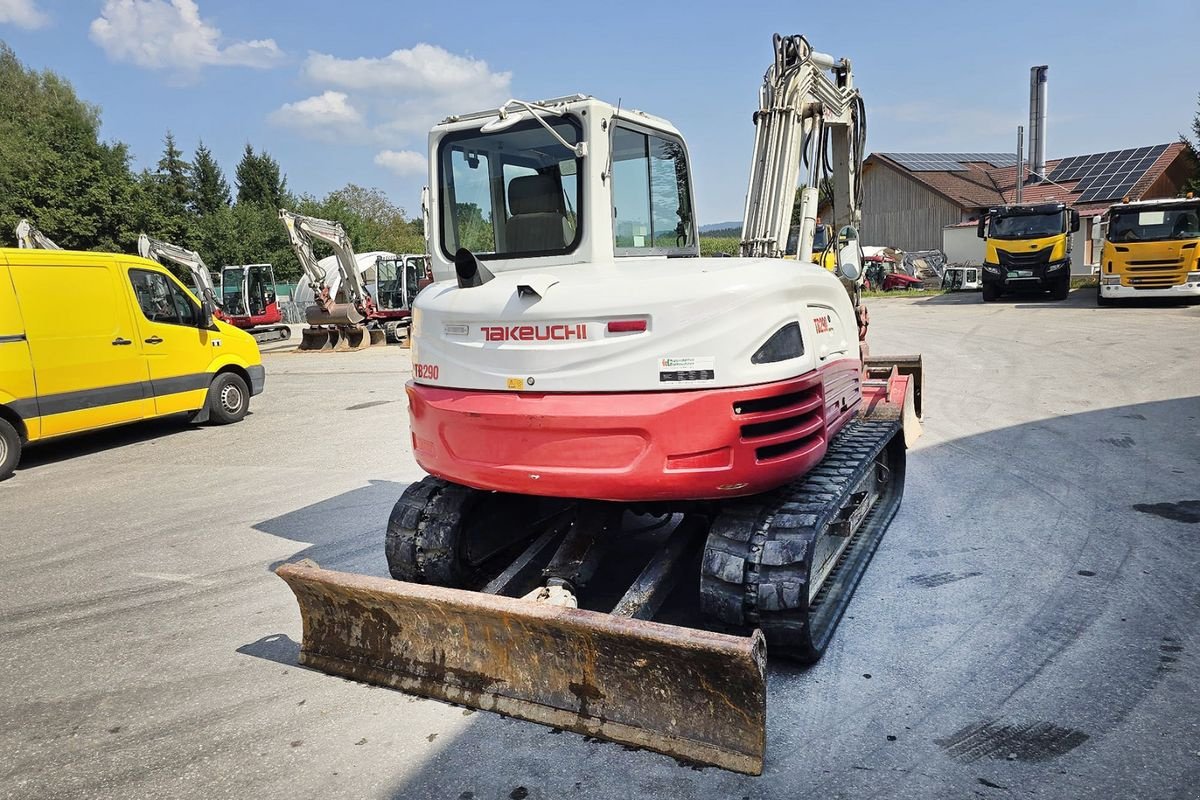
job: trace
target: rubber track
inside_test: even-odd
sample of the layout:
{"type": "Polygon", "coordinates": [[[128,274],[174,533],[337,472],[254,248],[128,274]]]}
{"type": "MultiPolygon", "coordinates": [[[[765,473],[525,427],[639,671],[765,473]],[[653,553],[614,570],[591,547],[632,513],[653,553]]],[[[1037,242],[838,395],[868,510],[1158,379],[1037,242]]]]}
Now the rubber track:
{"type": "Polygon", "coordinates": [[[431,476],[427,476],[420,481],[409,486],[395,505],[389,518],[385,546],[390,574],[397,580],[444,586],[459,586],[466,578],[457,553],[464,518],[470,511],[479,493],[475,490],[431,476]]]}
{"type": "MultiPolygon", "coordinates": [[[[806,662],[816,661],[840,615],[824,620],[826,629],[814,637],[809,616],[826,598],[827,588],[837,583],[848,600],[863,569],[882,533],[879,523],[885,528],[899,501],[894,490],[885,493],[861,524],[856,538],[870,540],[850,543],[810,609],[808,583],[814,548],[822,531],[845,503],[847,494],[873,465],[877,456],[900,430],[896,420],[852,421],[835,438],[821,462],[797,481],[768,493],[726,503],[710,529],[701,569],[701,609],[708,615],[738,629],[762,628],[771,653],[806,662]],[[851,583],[839,575],[842,565],[853,558],[857,573],[851,583]]],[[[895,479],[903,481],[902,465],[895,479]]]]}

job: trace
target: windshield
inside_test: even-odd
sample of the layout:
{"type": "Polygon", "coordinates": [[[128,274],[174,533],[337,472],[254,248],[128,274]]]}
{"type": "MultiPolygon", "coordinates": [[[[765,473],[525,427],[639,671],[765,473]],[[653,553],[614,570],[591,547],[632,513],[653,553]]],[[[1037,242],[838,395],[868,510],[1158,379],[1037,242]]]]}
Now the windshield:
{"type": "Polygon", "coordinates": [[[1152,210],[1122,209],[1113,211],[1108,228],[1108,240],[1115,242],[1157,241],[1200,238],[1200,206],[1192,207],[1152,210]]]}
{"type": "Polygon", "coordinates": [[[228,313],[236,315],[245,315],[246,313],[242,296],[242,288],[243,269],[239,267],[229,267],[222,270],[220,276],[221,305],[228,313]]]}
{"type": "Polygon", "coordinates": [[[1059,234],[1065,232],[1064,221],[1065,215],[1059,211],[1047,213],[998,215],[991,215],[988,234],[989,238],[1010,239],[1039,238],[1059,234]]]}
{"type": "MultiPolygon", "coordinates": [[[[489,133],[466,131],[446,136],[439,147],[439,178],[442,201],[439,206],[443,253],[450,259],[461,246],[484,258],[564,254],[574,250],[580,238],[579,217],[581,194],[577,176],[583,162],[553,137],[537,120],[529,119],[503,130],[489,133]]],[[[573,119],[548,117],[546,121],[565,141],[575,144],[581,139],[581,128],[573,119]]]]}

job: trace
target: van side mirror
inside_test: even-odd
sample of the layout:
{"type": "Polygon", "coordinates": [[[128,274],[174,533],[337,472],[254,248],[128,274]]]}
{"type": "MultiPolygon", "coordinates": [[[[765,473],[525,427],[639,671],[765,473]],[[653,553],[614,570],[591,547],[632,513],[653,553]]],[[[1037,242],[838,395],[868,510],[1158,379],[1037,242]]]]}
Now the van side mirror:
{"type": "Polygon", "coordinates": [[[213,324],[215,310],[212,302],[206,299],[201,300],[200,318],[198,328],[207,329],[211,328],[213,324]]]}
{"type": "Polygon", "coordinates": [[[977,223],[977,237],[981,239],[985,238],[985,233],[986,215],[981,215],[977,223]]]}
{"type": "Polygon", "coordinates": [[[1070,230],[1072,233],[1080,231],[1080,217],[1079,212],[1075,209],[1070,209],[1070,230]]]}

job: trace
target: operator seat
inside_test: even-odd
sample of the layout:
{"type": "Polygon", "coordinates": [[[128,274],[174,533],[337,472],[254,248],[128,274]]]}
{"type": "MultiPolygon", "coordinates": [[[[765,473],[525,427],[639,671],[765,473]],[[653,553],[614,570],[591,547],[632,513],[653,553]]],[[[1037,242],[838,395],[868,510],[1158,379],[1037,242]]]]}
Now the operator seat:
{"type": "Polygon", "coordinates": [[[567,219],[562,210],[561,193],[558,182],[553,176],[537,174],[514,178],[509,184],[508,193],[509,207],[512,213],[505,225],[509,252],[529,252],[562,249],[567,243],[567,219]]]}

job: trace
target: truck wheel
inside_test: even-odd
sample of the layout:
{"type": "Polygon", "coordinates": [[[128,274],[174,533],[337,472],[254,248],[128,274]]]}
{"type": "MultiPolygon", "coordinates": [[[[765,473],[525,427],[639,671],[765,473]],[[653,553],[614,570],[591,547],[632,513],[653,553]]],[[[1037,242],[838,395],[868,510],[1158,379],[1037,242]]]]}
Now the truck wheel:
{"type": "Polygon", "coordinates": [[[220,373],[211,383],[208,394],[209,419],[212,423],[224,425],[240,421],[248,411],[250,394],[246,383],[236,373],[220,373]]]}
{"type": "Polygon", "coordinates": [[[1064,278],[1057,280],[1051,289],[1051,299],[1057,301],[1066,300],[1070,291],[1070,276],[1064,278]]]}
{"type": "Polygon", "coordinates": [[[982,298],[984,302],[994,302],[1000,296],[1000,292],[994,285],[988,284],[984,284],[982,287],[982,298]]]}
{"type": "Polygon", "coordinates": [[[11,423],[0,417],[0,481],[5,480],[12,475],[20,459],[22,448],[22,443],[20,435],[11,423]]]}

